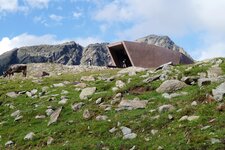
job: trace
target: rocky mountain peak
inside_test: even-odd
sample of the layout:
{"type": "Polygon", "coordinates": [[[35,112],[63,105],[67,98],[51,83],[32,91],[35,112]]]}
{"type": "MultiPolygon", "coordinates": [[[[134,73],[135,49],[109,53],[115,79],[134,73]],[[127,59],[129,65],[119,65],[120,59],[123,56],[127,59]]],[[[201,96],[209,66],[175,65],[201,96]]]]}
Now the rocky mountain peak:
{"type": "Polygon", "coordinates": [[[162,36],[151,34],[153,35],[149,35],[138,39],[135,41],[140,42],[150,44],[162,47],[176,51],[180,52],[187,56],[193,60],[193,59],[183,48],[178,46],[167,36],[162,36]]]}

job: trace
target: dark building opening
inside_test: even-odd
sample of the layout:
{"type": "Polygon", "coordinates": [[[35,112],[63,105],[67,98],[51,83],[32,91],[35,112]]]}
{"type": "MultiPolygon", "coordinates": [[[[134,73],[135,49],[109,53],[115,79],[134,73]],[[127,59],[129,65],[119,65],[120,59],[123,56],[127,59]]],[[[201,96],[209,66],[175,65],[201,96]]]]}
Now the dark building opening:
{"type": "Polygon", "coordinates": [[[116,66],[120,68],[127,67],[128,67],[132,66],[131,62],[123,45],[124,44],[119,44],[121,45],[114,46],[109,48],[109,50],[111,54],[111,56],[112,56],[116,66]]]}

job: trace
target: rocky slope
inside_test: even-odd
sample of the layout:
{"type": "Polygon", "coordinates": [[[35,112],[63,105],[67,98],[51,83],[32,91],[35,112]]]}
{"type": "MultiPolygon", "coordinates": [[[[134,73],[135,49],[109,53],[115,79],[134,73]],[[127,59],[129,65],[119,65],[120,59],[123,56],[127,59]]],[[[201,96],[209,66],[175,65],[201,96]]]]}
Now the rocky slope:
{"type": "Polygon", "coordinates": [[[140,42],[141,42],[149,44],[152,44],[158,46],[164,47],[172,50],[177,51],[182,53],[190,58],[192,57],[182,48],[178,46],[167,36],[150,35],[149,35],[148,36],[141,38],[140,38],[135,41],[140,42]]]}
{"type": "MultiPolygon", "coordinates": [[[[63,44],[55,45],[43,45],[23,47],[15,49],[0,56],[0,76],[3,71],[7,69],[11,64],[22,63],[34,63],[53,62],[62,64],[67,65],[86,65],[90,58],[92,58],[92,64],[99,66],[106,66],[112,62],[108,51],[106,47],[108,43],[101,43],[91,44],[84,48],[80,45],[72,41],[73,42],[68,42],[63,44]]],[[[171,41],[169,37],[165,36],[159,36],[152,35],[136,40],[139,42],[145,42],[149,44],[152,44],[174,50],[179,51],[190,57],[183,49],[175,45],[173,41],[171,41]]]]}
{"type": "Polygon", "coordinates": [[[224,125],[225,109],[224,99],[225,91],[225,58],[216,59],[199,62],[192,65],[182,66],[184,65],[175,66],[165,65],[159,69],[128,68],[122,69],[109,69],[102,67],[68,66],[53,64],[28,64],[28,78],[25,78],[20,74],[10,79],[0,78],[0,149],[98,149],[102,150],[109,149],[121,149],[125,150],[150,149],[225,149],[224,135],[225,135],[224,125]],[[43,71],[40,67],[51,74],[47,77],[36,77],[35,73],[43,71]]]}

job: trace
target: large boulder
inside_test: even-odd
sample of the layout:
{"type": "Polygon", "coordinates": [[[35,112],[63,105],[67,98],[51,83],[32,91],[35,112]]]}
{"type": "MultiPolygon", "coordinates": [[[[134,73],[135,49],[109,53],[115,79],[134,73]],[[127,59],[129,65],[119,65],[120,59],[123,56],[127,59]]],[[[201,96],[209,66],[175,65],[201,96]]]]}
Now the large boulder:
{"type": "Polygon", "coordinates": [[[221,84],[217,87],[217,88],[212,90],[212,92],[214,99],[218,101],[222,101],[225,94],[225,82],[221,84]]]}
{"type": "Polygon", "coordinates": [[[83,89],[80,94],[80,96],[79,96],[81,100],[87,99],[95,93],[96,89],[96,87],[90,87],[83,89]]]}
{"type": "Polygon", "coordinates": [[[183,88],[187,86],[185,83],[178,80],[168,80],[164,82],[160,85],[160,87],[155,90],[159,93],[171,93],[183,88]]]}

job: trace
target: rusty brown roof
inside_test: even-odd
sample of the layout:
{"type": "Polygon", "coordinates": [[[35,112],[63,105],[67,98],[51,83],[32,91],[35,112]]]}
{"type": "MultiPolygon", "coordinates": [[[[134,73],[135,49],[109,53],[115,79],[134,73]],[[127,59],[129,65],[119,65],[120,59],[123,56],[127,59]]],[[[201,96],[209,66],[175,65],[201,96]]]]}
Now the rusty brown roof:
{"type": "Polygon", "coordinates": [[[162,64],[169,62],[173,62],[173,64],[189,64],[194,62],[189,58],[183,54],[179,52],[171,50],[161,47],[144,43],[133,42],[125,41],[121,41],[123,42],[119,42],[108,45],[108,49],[115,65],[119,67],[121,67],[121,59],[127,55],[126,59],[129,59],[129,64],[130,62],[131,66],[142,67],[147,68],[152,67],[156,67],[162,64]],[[122,53],[118,51],[120,51],[125,51],[122,53]],[[120,58],[120,55],[124,55],[122,56],[120,58]]]}

